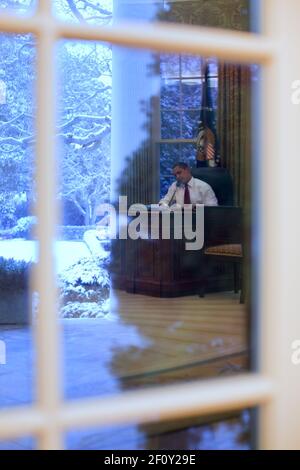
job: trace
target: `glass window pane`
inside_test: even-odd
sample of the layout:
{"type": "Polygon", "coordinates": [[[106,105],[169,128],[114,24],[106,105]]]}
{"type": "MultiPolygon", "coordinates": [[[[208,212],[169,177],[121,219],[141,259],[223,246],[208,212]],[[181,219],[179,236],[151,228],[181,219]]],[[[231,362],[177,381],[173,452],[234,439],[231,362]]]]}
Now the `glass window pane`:
{"type": "Polygon", "coordinates": [[[161,170],[164,174],[165,171],[170,172],[171,169],[173,165],[173,163],[181,159],[181,148],[180,144],[173,143],[172,145],[168,144],[161,144],[160,147],[160,160],[161,170]]]}
{"type": "Polygon", "coordinates": [[[28,320],[29,301],[28,294],[26,299],[20,298],[21,294],[17,291],[14,295],[10,294],[1,298],[0,325],[0,408],[6,408],[14,406],[24,405],[30,403],[35,400],[33,386],[34,348],[34,342],[33,333],[28,320]],[[3,314],[7,313],[6,306],[9,301],[11,316],[15,317],[11,320],[7,314],[3,320],[3,314]],[[14,325],[9,324],[10,320],[14,322],[14,325]]]}
{"type": "MultiPolygon", "coordinates": [[[[217,106],[212,127],[207,117],[203,160],[198,141],[202,102],[198,108],[169,110],[162,107],[161,98],[166,83],[176,84],[180,94],[185,81],[195,81],[199,87],[203,78],[162,77],[159,66],[162,62],[157,52],[139,50],[86,41],[61,41],[57,52],[59,76],[59,153],[60,179],[58,197],[62,207],[62,217],[57,244],[57,267],[64,341],[65,398],[104,395],[161,384],[183,382],[201,378],[243,373],[249,369],[249,303],[248,271],[250,267],[243,257],[243,249],[248,250],[250,221],[247,209],[251,203],[248,190],[252,156],[247,144],[251,139],[250,96],[254,93],[252,77],[258,71],[245,65],[219,63],[218,88],[223,87],[216,100],[217,106]],[[137,219],[126,212],[120,216],[119,198],[126,198],[127,209],[134,203],[144,204],[146,212],[151,204],[156,204],[175,181],[172,169],[177,161],[188,162],[195,180],[199,180],[205,194],[207,187],[219,205],[205,208],[205,248],[186,250],[186,239],[145,239],[137,232],[133,237],[128,225],[137,219]],[[215,245],[235,246],[231,256],[207,254],[203,251],[215,245]],[[110,238],[111,221],[115,221],[116,233],[110,238]],[[117,238],[124,225],[126,230],[125,238],[117,238]]],[[[148,229],[140,225],[145,236],[148,229]]],[[[206,92],[216,88],[207,86],[206,92]]],[[[169,55],[171,62],[176,55],[169,55]]]]}
{"type": "Polygon", "coordinates": [[[209,66],[210,75],[215,76],[217,76],[218,72],[218,60],[215,58],[211,57],[207,59],[207,62],[209,66]]]}
{"type": "Polygon", "coordinates": [[[181,81],[177,80],[166,79],[162,81],[161,88],[161,106],[162,108],[171,109],[176,109],[180,108],[180,82],[181,81]]]}
{"type": "MultiPolygon", "coordinates": [[[[166,158],[164,160],[162,157],[160,164],[160,168],[161,176],[164,175],[171,179],[170,176],[172,168],[173,162],[177,160],[173,158],[175,157],[172,154],[171,158],[164,157],[166,158]]],[[[171,146],[169,146],[172,151],[173,147],[171,146]]]]}
{"type": "Polygon", "coordinates": [[[59,19],[68,22],[76,22],[105,25],[110,24],[112,20],[113,6],[113,0],[92,0],[87,1],[83,0],[76,0],[72,1],[64,0],[53,0],[53,8],[54,12],[59,19]]]}
{"type": "Polygon", "coordinates": [[[188,55],[183,55],[181,58],[181,70],[182,76],[186,78],[193,77],[197,77],[202,75],[202,67],[203,67],[202,63],[203,61],[201,57],[194,56],[188,55]]]}
{"type": "Polygon", "coordinates": [[[35,438],[31,437],[23,437],[21,438],[15,438],[11,440],[0,441],[0,450],[12,450],[10,451],[19,450],[35,450],[37,447],[37,443],[35,438]]]}
{"type": "Polygon", "coordinates": [[[182,115],[183,116],[183,120],[182,133],[183,137],[187,139],[192,139],[197,137],[199,130],[200,111],[184,111],[182,115]]]}
{"type": "Polygon", "coordinates": [[[37,4],[37,0],[0,0],[0,14],[2,10],[6,12],[12,13],[23,14],[33,13],[35,9],[37,4]]]}
{"type": "Polygon", "coordinates": [[[16,35],[12,34],[0,34],[0,49],[2,60],[0,66],[0,176],[2,184],[0,194],[0,364],[0,408],[29,403],[33,400],[33,378],[34,356],[33,334],[31,328],[36,316],[37,298],[36,292],[31,293],[29,279],[37,261],[37,244],[35,232],[37,220],[34,214],[36,198],[35,181],[35,162],[34,147],[36,136],[34,123],[35,121],[36,107],[34,90],[36,83],[35,63],[36,57],[36,40],[31,34],[16,35]]]}
{"type": "Polygon", "coordinates": [[[179,77],[180,73],[179,55],[167,54],[161,54],[160,57],[160,74],[162,78],[170,78],[179,77]]]}
{"type": "MultiPolygon", "coordinates": [[[[99,262],[98,256],[105,262],[107,236],[104,229],[101,233],[105,240],[96,239],[92,242],[96,218],[95,210],[98,204],[108,202],[110,195],[110,166],[111,150],[110,146],[112,61],[110,47],[95,42],[61,41],[57,49],[57,58],[62,79],[60,80],[58,105],[59,111],[59,163],[61,170],[59,190],[63,214],[57,242],[57,268],[62,318],[101,318],[107,311],[107,303],[109,299],[109,277],[107,271],[99,262]],[[94,243],[95,252],[92,256],[90,243],[94,243]]],[[[82,326],[78,330],[75,325],[66,324],[65,329],[66,348],[68,348],[69,333],[83,335],[82,326]]],[[[66,371],[72,374],[73,366],[72,361],[66,371]]]]}
{"type": "Polygon", "coordinates": [[[181,113],[177,111],[164,111],[162,112],[161,113],[161,135],[162,139],[173,139],[180,138],[181,136],[181,113]]]}
{"type": "MultiPolygon", "coordinates": [[[[259,29],[259,16],[258,11],[259,2],[228,0],[224,3],[217,0],[204,1],[186,0],[179,1],[167,0],[126,0],[104,0],[94,1],[76,0],[69,2],[66,0],[53,0],[53,6],[55,14],[62,20],[74,22],[83,22],[93,24],[101,24],[105,25],[122,20],[143,21],[165,21],[175,23],[198,25],[243,31],[250,31],[257,32],[259,29]]],[[[18,8],[20,8],[34,0],[19,0],[18,8]]],[[[16,4],[9,0],[2,0],[2,3],[6,9],[8,4],[16,4]]]]}
{"type": "Polygon", "coordinates": [[[82,431],[72,431],[66,435],[66,448],[70,450],[190,450],[251,450],[253,445],[251,427],[253,410],[246,410],[242,412],[228,413],[223,416],[197,417],[171,421],[165,421],[145,424],[117,427],[96,428],[82,431]]]}
{"type": "Polygon", "coordinates": [[[172,0],[150,0],[146,2],[142,0],[115,0],[113,6],[113,13],[116,20],[124,19],[149,21],[165,21],[175,23],[189,24],[245,31],[253,30],[257,30],[257,13],[253,4],[248,0],[225,0],[227,1],[213,0],[208,1],[202,0],[180,0],[176,1],[172,0]]]}
{"type": "Polygon", "coordinates": [[[202,85],[203,81],[200,79],[192,79],[188,80],[182,80],[182,105],[183,109],[197,109],[200,111],[201,102],[202,94],[202,85]]]}
{"type": "MultiPolygon", "coordinates": [[[[161,110],[177,111],[177,116],[175,114],[162,112],[161,117],[161,139],[194,139],[195,141],[200,129],[199,126],[203,118],[209,119],[214,127],[214,132],[216,133],[217,110],[218,104],[218,75],[214,74],[218,72],[218,65],[215,58],[209,58],[205,59],[187,55],[169,55],[164,57],[164,67],[169,60],[172,65],[175,59],[179,59],[180,66],[177,73],[177,77],[169,78],[165,78],[161,77],[160,88],[161,86],[160,106],[161,110]],[[177,119],[176,126],[174,121],[176,117],[177,119]]],[[[159,63],[159,56],[157,60],[159,63]]]]}
{"type": "Polygon", "coordinates": [[[181,156],[180,160],[183,161],[187,162],[191,167],[193,167],[195,163],[195,145],[190,143],[185,143],[180,145],[181,152],[181,156]]]}
{"type": "Polygon", "coordinates": [[[209,94],[210,92],[212,106],[215,111],[217,111],[218,105],[218,79],[209,79],[208,85],[210,88],[209,94]]]}

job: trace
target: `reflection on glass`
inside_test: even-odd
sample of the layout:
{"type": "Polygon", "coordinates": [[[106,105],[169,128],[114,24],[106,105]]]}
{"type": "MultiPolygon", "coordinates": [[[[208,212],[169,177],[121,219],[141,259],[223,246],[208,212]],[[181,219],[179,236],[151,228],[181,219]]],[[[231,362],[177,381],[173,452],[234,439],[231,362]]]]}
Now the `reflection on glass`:
{"type": "Polygon", "coordinates": [[[199,130],[199,111],[184,111],[182,117],[182,136],[187,139],[193,139],[197,137],[199,130]]]}
{"type": "Polygon", "coordinates": [[[141,425],[117,427],[109,427],[83,431],[74,431],[67,434],[66,439],[66,448],[72,450],[169,450],[251,450],[250,425],[251,411],[246,410],[241,413],[228,414],[222,418],[218,416],[202,418],[193,418],[141,425]]]}
{"type": "Polygon", "coordinates": [[[8,450],[12,451],[17,450],[35,450],[37,446],[36,443],[36,439],[32,437],[24,437],[20,438],[15,438],[11,440],[1,441],[0,442],[0,450],[8,450]]]}
{"type": "Polygon", "coordinates": [[[204,0],[180,0],[176,1],[172,0],[150,0],[146,2],[142,1],[122,0],[115,0],[113,4],[114,8],[113,14],[115,19],[125,19],[145,21],[160,21],[176,23],[197,25],[222,28],[235,30],[246,31],[250,31],[250,23],[252,29],[256,27],[257,18],[252,3],[248,0],[241,0],[238,2],[235,0],[228,0],[224,1],[216,0],[212,0],[208,1],[204,0]]]}
{"type": "Polygon", "coordinates": [[[109,201],[110,191],[110,152],[111,98],[111,48],[97,43],[74,41],[65,41],[60,43],[56,53],[61,73],[59,89],[59,118],[58,127],[59,161],[61,172],[59,195],[63,211],[62,224],[59,228],[59,237],[56,243],[59,248],[57,255],[57,265],[62,318],[101,317],[107,313],[109,292],[109,276],[104,266],[107,260],[107,236],[104,226],[102,232],[95,232],[96,212],[98,205],[109,201]]]}
{"type": "Polygon", "coordinates": [[[194,56],[188,55],[183,55],[181,58],[181,64],[182,76],[186,78],[198,76],[199,75],[199,71],[202,69],[203,65],[203,61],[201,57],[194,56]]]}
{"type": "MultiPolygon", "coordinates": [[[[254,70],[245,65],[217,63],[209,58],[195,59],[176,54],[160,56],[155,52],[124,48],[93,42],[67,41],[61,43],[57,52],[60,72],[59,95],[59,159],[61,175],[59,196],[63,210],[59,241],[58,272],[64,340],[65,398],[112,394],[147,387],[243,373],[249,370],[249,262],[249,204],[251,154],[248,145],[251,139],[249,106],[254,70]],[[146,212],[151,204],[156,204],[174,182],[173,165],[182,160],[190,166],[194,178],[211,187],[218,201],[219,206],[205,207],[204,246],[196,250],[185,250],[186,237],[175,238],[172,224],[170,239],[138,237],[109,238],[109,228],[116,215],[117,232],[136,219],[131,214],[119,214],[119,196],[127,197],[127,207],[135,203],[143,204],[146,212]],[[187,70],[190,59],[192,74],[197,70],[198,76],[183,77],[183,69],[187,70]],[[109,215],[104,207],[103,203],[111,203],[113,210],[109,215]],[[178,64],[176,77],[174,64],[178,64]]],[[[147,229],[140,224],[136,231],[147,235],[147,229]]]]}
{"type": "Polygon", "coordinates": [[[194,108],[199,109],[201,105],[202,87],[202,79],[191,79],[182,81],[182,103],[183,109],[187,109],[194,108]]]}
{"type": "Polygon", "coordinates": [[[175,108],[175,110],[178,106],[178,98],[180,95],[180,81],[178,80],[166,79],[162,81],[161,92],[161,107],[163,108],[170,109],[175,108]]]}
{"type": "Polygon", "coordinates": [[[168,55],[161,58],[157,57],[158,62],[163,61],[165,72],[168,59],[173,64],[177,58],[178,68],[177,73],[174,68],[172,78],[161,78],[160,105],[161,109],[161,139],[196,139],[199,132],[199,123],[204,119],[206,114],[210,113],[212,122],[210,126],[216,127],[216,116],[218,93],[218,83],[217,62],[214,58],[208,59],[198,58],[193,56],[177,55],[168,55]]]}
{"type": "Polygon", "coordinates": [[[1,0],[0,3],[0,12],[3,10],[10,13],[24,14],[33,13],[34,9],[35,9],[37,4],[37,0],[1,0]]]}
{"type": "Polygon", "coordinates": [[[113,5],[113,0],[75,0],[70,1],[66,0],[53,0],[53,10],[56,16],[63,21],[72,22],[82,22],[92,24],[106,25],[111,23],[112,19],[113,5]]]}
{"type": "MultiPolygon", "coordinates": [[[[181,144],[180,145],[181,155],[179,160],[181,161],[182,160],[186,162],[191,166],[189,167],[193,167],[195,162],[194,160],[195,158],[195,144],[193,143],[183,143],[181,144]]],[[[174,160],[172,163],[174,164],[174,160]]],[[[171,166],[170,169],[171,171],[171,166]]]]}
{"type": "Polygon", "coordinates": [[[161,54],[159,59],[160,65],[160,74],[162,78],[177,77],[179,76],[180,64],[180,57],[179,55],[167,54],[161,54]]]}
{"type": "Polygon", "coordinates": [[[35,38],[30,34],[17,35],[0,34],[0,48],[2,60],[0,66],[0,176],[2,184],[0,194],[0,366],[0,407],[10,406],[27,403],[32,400],[33,350],[31,326],[36,307],[37,297],[35,293],[31,296],[29,286],[30,273],[37,260],[37,249],[35,235],[36,218],[33,214],[36,198],[34,179],[35,105],[34,91],[35,81],[35,38]]]}
{"type": "MultiPolygon", "coordinates": [[[[162,1],[152,0],[143,1],[121,0],[99,0],[95,1],[87,0],[53,0],[53,7],[55,15],[63,21],[105,25],[117,22],[121,20],[142,21],[160,21],[222,28],[242,31],[257,30],[257,12],[249,0],[240,0],[237,4],[236,0],[229,0],[225,1],[213,0],[208,1],[202,0],[188,0],[180,1],[166,0],[162,1]]],[[[19,0],[19,9],[23,4],[30,3],[30,0],[19,0]]],[[[192,71],[195,64],[190,63],[186,69],[192,71]]],[[[10,3],[12,2],[2,0],[2,4],[10,3]]]]}
{"type": "Polygon", "coordinates": [[[173,139],[180,138],[181,134],[181,116],[180,112],[174,111],[162,111],[161,114],[161,133],[162,139],[173,139]]]}

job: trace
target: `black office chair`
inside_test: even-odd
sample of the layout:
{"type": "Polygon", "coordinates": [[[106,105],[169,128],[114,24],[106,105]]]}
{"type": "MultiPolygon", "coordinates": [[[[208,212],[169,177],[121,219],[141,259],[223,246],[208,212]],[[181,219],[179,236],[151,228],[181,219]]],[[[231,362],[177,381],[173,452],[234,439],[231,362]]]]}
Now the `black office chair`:
{"type": "Polygon", "coordinates": [[[218,200],[219,206],[233,206],[233,183],[232,178],[230,174],[227,169],[218,167],[212,168],[201,167],[197,168],[192,168],[192,176],[195,178],[201,179],[210,185],[214,191],[218,200]]]}
{"type": "Polygon", "coordinates": [[[204,297],[208,282],[208,271],[209,259],[213,259],[218,262],[223,263],[231,263],[233,268],[234,290],[236,293],[241,287],[241,292],[240,301],[243,302],[243,292],[241,279],[242,271],[243,254],[242,243],[242,211],[240,207],[233,206],[233,182],[230,173],[225,168],[212,168],[201,167],[192,169],[192,175],[204,181],[210,185],[214,191],[218,200],[219,207],[205,207],[205,225],[203,255],[203,274],[200,289],[200,297],[204,297]]]}

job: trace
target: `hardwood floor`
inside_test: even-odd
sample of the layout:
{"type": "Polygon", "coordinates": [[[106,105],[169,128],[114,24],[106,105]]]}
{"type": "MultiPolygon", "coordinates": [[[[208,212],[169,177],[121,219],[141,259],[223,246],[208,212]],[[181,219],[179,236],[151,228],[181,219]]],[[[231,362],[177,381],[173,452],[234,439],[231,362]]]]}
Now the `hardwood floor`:
{"type": "Polygon", "coordinates": [[[130,345],[120,351],[115,351],[111,367],[114,373],[119,379],[125,389],[165,383],[237,373],[248,368],[247,317],[245,306],[239,303],[239,296],[232,293],[209,294],[204,298],[194,296],[164,299],[126,293],[122,291],[114,290],[111,296],[111,314],[115,319],[124,324],[134,326],[142,340],[142,346],[130,345]]]}
{"type": "MultiPolygon", "coordinates": [[[[116,290],[111,293],[111,313],[117,327],[123,325],[134,327],[142,345],[130,344],[130,332],[126,341],[126,347],[119,350],[115,349],[110,364],[110,368],[123,390],[133,389],[240,373],[248,369],[249,358],[248,349],[248,323],[245,305],[239,303],[239,296],[232,293],[209,294],[204,298],[193,296],[174,298],[158,298],[126,293],[116,290]]],[[[241,437],[247,428],[238,412],[229,412],[221,414],[146,424],[138,426],[139,432],[145,438],[144,448],[176,448],[179,441],[181,448],[189,448],[195,438],[200,435],[209,423],[217,428],[230,429],[231,424],[240,429],[241,437]]]]}

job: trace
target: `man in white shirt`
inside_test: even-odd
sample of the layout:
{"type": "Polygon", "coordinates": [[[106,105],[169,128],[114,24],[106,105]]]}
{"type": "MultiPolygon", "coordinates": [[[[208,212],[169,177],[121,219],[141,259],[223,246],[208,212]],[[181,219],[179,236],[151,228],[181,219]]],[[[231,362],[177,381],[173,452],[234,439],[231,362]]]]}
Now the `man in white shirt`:
{"type": "Polygon", "coordinates": [[[177,181],[171,185],[166,195],[160,200],[159,205],[170,206],[174,204],[178,204],[182,206],[185,204],[203,204],[207,206],[217,206],[218,202],[214,192],[210,185],[200,179],[194,178],[192,176],[190,167],[185,162],[178,162],[173,167],[173,174],[177,181]]]}

